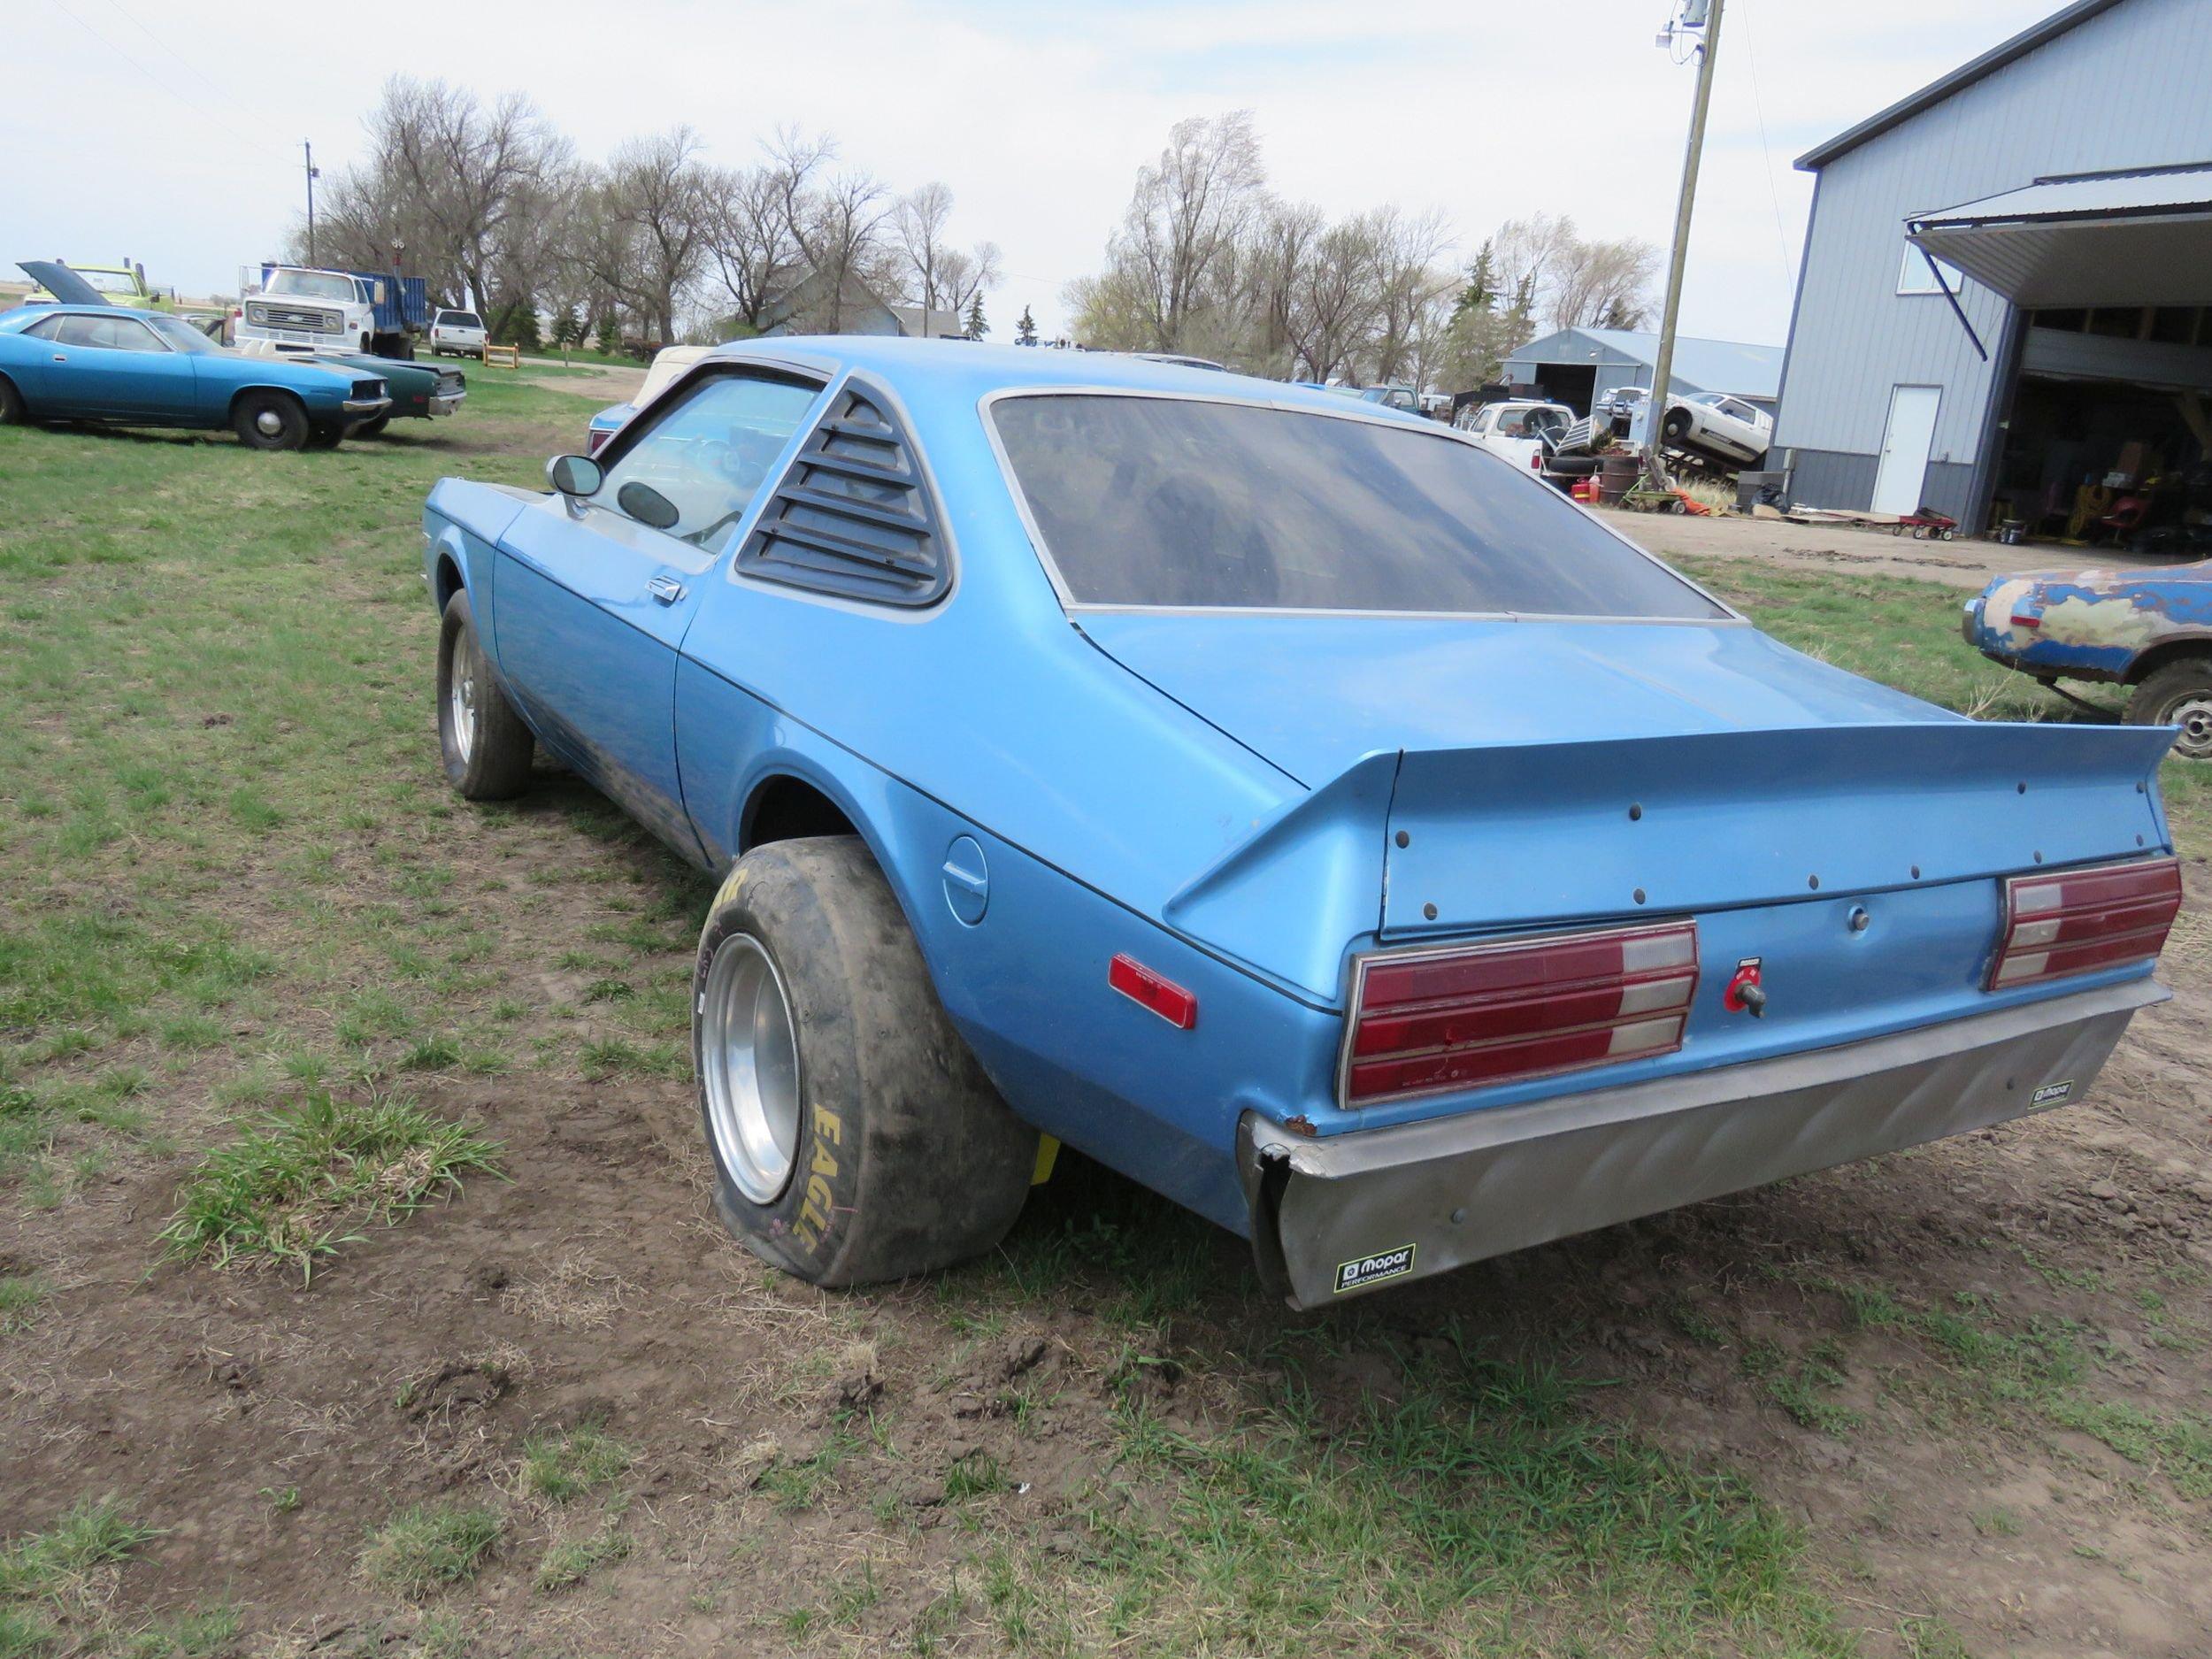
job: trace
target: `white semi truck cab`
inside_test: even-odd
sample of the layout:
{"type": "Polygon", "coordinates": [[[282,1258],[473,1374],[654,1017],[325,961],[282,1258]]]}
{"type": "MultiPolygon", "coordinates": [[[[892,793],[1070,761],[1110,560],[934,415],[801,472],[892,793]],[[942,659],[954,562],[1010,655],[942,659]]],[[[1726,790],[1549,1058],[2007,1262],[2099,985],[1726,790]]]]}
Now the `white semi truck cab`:
{"type": "Polygon", "coordinates": [[[423,280],[349,271],[265,264],[241,270],[241,301],[233,319],[234,342],[266,342],[279,351],[303,353],[343,349],[393,357],[413,357],[413,331],[422,326],[423,280]]]}

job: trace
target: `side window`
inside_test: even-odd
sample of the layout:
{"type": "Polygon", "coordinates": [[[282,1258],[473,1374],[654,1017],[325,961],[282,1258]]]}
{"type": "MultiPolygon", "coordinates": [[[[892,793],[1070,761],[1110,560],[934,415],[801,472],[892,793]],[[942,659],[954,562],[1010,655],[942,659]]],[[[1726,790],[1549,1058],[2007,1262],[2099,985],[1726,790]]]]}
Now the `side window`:
{"type": "Polygon", "coordinates": [[[595,500],[628,516],[716,553],[725,547],[765,478],[820,394],[818,386],[795,379],[726,373],[710,375],[690,388],[611,464],[595,500]]]}
{"type": "Polygon", "coordinates": [[[167,349],[143,324],[128,318],[78,314],[61,319],[58,339],[64,345],[132,351],[157,352],[167,349]]]}
{"type": "Polygon", "coordinates": [[[941,596],[950,583],[950,570],[940,519],[911,439],[884,402],[850,385],[840,394],[808,437],[735,561],[737,570],[749,576],[817,591],[902,606],[924,606],[941,596]]]}
{"type": "Polygon", "coordinates": [[[26,335],[49,341],[58,340],[61,325],[65,319],[59,316],[52,316],[42,319],[22,330],[26,335]]]}
{"type": "Polygon", "coordinates": [[[1932,273],[1928,258],[1918,246],[1909,241],[1905,244],[1896,291],[1900,295],[1935,295],[1947,290],[1955,296],[1960,293],[1963,280],[1962,273],[1947,262],[1938,259],[1934,261],[1935,270],[1932,273]]]}

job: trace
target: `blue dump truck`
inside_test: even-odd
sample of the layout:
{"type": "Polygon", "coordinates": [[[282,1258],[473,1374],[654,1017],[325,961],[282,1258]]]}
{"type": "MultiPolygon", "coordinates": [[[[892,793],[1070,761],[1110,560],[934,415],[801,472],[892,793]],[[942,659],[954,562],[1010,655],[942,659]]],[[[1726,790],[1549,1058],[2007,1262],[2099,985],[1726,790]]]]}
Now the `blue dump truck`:
{"type": "Polygon", "coordinates": [[[234,344],[267,341],[280,351],[305,353],[342,348],[402,360],[415,357],[415,341],[428,329],[429,306],[426,279],[388,273],[266,264],[241,270],[241,302],[234,315],[234,344]]]}

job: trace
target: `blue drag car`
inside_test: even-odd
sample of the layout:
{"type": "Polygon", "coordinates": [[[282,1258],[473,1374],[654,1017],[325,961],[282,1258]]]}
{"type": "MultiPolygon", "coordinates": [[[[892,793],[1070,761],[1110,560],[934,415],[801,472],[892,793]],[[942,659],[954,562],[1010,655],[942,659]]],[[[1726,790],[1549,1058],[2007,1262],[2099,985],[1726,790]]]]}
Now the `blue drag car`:
{"type": "Polygon", "coordinates": [[[2152,976],[2181,888],[2155,783],[2166,732],[1973,723],[1789,650],[1545,485],[1443,426],[1328,393],[1111,355],[841,337],[759,341],[716,350],[626,425],[600,456],[551,462],[552,494],[445,479],[426,503],[425,574],[441,616],[436,698],[445,769],[472,800],[526,789],[539,746],[606,792],[688,860],[724,878],[700,941],[692,1005],[698,1099],[726,1224],[758,1255],[816,1284],[848,1284],[924,1271],[991,1248],[1064,1141],[1250,1239],[1263,1280],[1308,1307],[1640,1215],[2080,1100],[2136,1010],[2167,995],[2152,976]]]}
{"type": "Polygon", "coordinates": [[[65,419],[134,426],[230,428],[250,447],[273,450],[336,445],[349,431],[383,418],[391,407],[388,387],[382,376],[242,355],[222,349],[183,319],[110,305],[65,265],[32,260],[20,267],[58,296],[58,302],[0,311],[0,423],[65,419]]]}
{"type": "Polygon", "coordinates": [[[2131,687],[2124,718],[2131,724],[2177,727],[2176,752],[2190,758],[2212,758],[2212,561],[2172,566],[2035,572],[1998,579],[1966,604],[1961,627],[1966,640],[1991,659],[2030,675],[2055,691],[2061,678],[2131,687]]]}

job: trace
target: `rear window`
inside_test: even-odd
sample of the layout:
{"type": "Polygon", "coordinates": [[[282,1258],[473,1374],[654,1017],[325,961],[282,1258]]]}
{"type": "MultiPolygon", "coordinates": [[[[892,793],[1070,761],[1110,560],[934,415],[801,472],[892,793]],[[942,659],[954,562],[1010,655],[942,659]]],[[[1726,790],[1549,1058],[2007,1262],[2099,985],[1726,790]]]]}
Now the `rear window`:
{"type": "Polygon", "coordinates": [[[441,325],[461,327],[480,328],[482,325],[479,317],[472,312],[452,311],[441,312],[438,319],[441,325]]]}
{"type": "Polygon", "coordinates": [[[1589,520],[1548,486],[1465,442],[1378,421],[1194,400],[1073,394],[1002,397],[991,412],[1022,495],[1071,600],[1086,604],[1708,619],[1728,614],[1671,572],[1589,520]]]}

